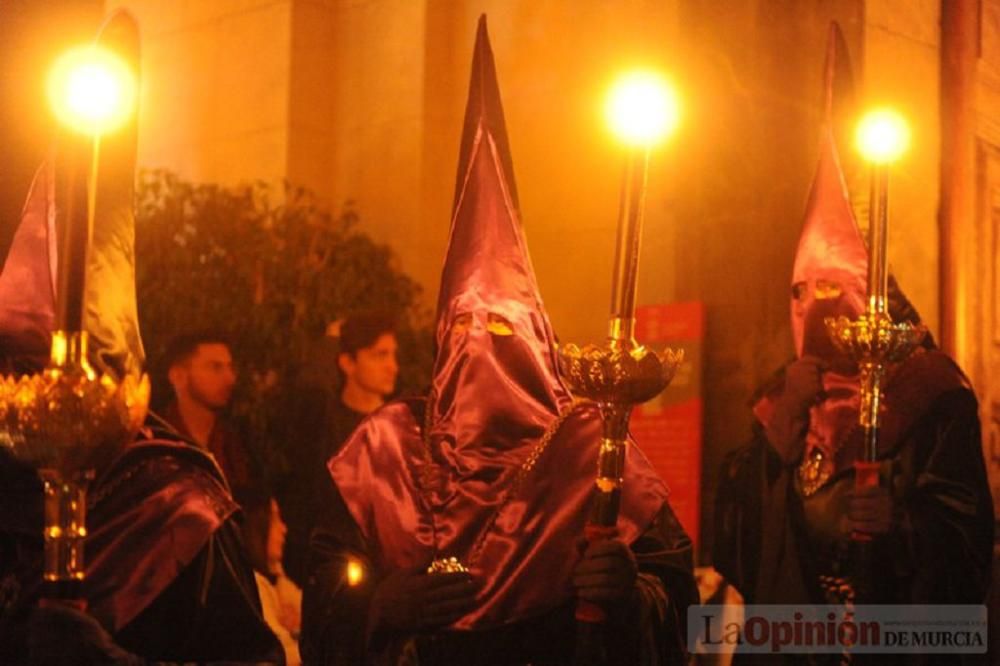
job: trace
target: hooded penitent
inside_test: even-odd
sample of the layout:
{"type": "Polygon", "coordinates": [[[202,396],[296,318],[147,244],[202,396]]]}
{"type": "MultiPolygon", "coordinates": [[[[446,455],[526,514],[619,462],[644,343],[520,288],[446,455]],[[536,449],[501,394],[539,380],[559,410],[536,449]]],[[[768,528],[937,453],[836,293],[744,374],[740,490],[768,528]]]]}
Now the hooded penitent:
{"type": "MultiPolygon", "coordinates": [[[[99,471],[88,500],[88,527],[85,592],[89,610],[109,631],[117,632],[153,601],[195,557],[214,532],[237,507],[226,492],[214,463],[198,450],[175,441],[154,440],[145,432],[105,469],[99,471]]],[[[90,363],[97,370],[118,379],[142,373],[143,355],[136,308],[133,204],[136,143],[136,120],[102,139],[94,227],[87,269],[84,326],[90,337],[90,363]]],[[[65,178],[67,143],[75,139],[63,136],[58,139],[53,158],[37,171],[18,230],[0,276],[0,372],[35,373],[45,365],[55,321],[59,217],[66,204],[57,184],[65,178]]],[[[25,480],[21,488],[0,494],[0,531],[41,535],[41,493],[36,476],[0,448],[0,473],[25,480]]],[[[138,26],[129,14],[119,10],[104,23],[96,42],[121,56],[138,74],[139,58],[138,26]]]]}
{"type": "MultiPolygon", "coordinates": [[[[818,357],[828,368],[822,373],[823,399],[811,407],[804,449],[780,452],[787,462],[819,452],[827,475],[837,469],[850,466],[856,454],[852,447],[844,447],[849,438],[858,436],[859,377],[834,348],[824,323],[825,318],[844,316],[853,320],[864,312],[867,298],[868,253],[853,212],[837,149],[835,120],[844,114],[835,113],[834,90],[849,97],[850,66],[839,29],[834,23],[831,27],[825,67],[825,121],[821,131],[819,159],[807,204],[804,223],[795,258],[792,279],[791,324],[796,355],[818,357]]],[[[922,399],[915,402],[901,396],[902,386],[889,382],[886,400],[892,413],[887,420],[883,440],[888,444],[893,433],[912,416],[912,407],[925,404],[922,399]]],[[[889,287],[890,315],[897,321],[919,322],[919,316],[890,276],[889,287]]],[[[779,394],[773,391],[755,404],[754,411],[759,421],[767,425],[779,394]]],[[[941,386],[954,386],[957,382],[949,377],[941,386]]],[[[934,348],[929,340],[926,347],[934,348]]]]}
{"type": "MultiPolygon", "coordinates": [[[[390,404],[365,421],[329,464],[330,472],[354,519],[380,559],[374,564],[382,570],[425,564],[435,557],[458,557],[482,584],[477,608],[455,625],[459,628],[485,627],[528,617],[567,602],[572,597],[571,570],[578,557],[574,544],[582,534],[595,475],[601,427],[596,407],[575,408],[557,372],[553,331],[542,305],[522,230],[513,172],[485,19],[480,19],[462,141],[450,237],[438,303],[437,354],[429,400],[390,404]]],[[[638,450],[630,446],[620,527],[623,539],[632,541],[646,528],[666,498],[666,489],[638,450]]]]}

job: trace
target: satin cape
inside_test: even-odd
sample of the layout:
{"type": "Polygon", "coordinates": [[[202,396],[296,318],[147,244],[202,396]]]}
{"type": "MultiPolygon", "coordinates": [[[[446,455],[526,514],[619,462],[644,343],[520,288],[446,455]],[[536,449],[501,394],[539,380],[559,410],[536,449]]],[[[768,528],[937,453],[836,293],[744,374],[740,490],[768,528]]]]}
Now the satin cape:
{"type": "MultiPolygon", "coordinates": [[[[429,400],[388,405],[365,421],[327,466],[356,523],[380,556],[378,566],[390,569],[426,564],[436,556],[474,557],[470,572],[482,585],[477,608],[454,625],[459,629],[479,628],[522,619],[565,603],[572,595],[570,580],[596,474],[602,420],[594,407],[579,407],[568,417],[510,502],[504,503],[516,475],[560,414],[572,409],[572,398],[557,370],[555,338],[540,296],[522,228],[508,142],[485,18],[480,18],[461,148],[449,244],[438,301],[437,352],[429,400]],[[479,535],[488,528],[499,506],[503,509],[478,552],[472,552],[479,535]]],[[[650,523],[666,499],[667,489],[635,446],[629,453],[619,529],[626,542],[636,539],[650,523]]]]}
{"type": "MultiPolygon", "coordinates": [[[[115,635],[149,606],[197,556],[216,532],[238,509],[216,464],[209,455],[195,446],[143,432],[138,440],[126,447],[113,463],[91,484],[88,495],[88,534],[85,544],[85,578],[83,590],[88,612],[115,635]]],[[[14,480],[0,496],[0,530],[41,542],[43,521],[41,483],[34,472],[0,452],[0,466],[4,480],[14,480]]],[[[28,579],[40,580],[40,558],[37,572],[28,579]]]]}
{"type": "MultiPolygon", "coordinates": [[[[494,484],[472,483],[458,478],[461,472],[437,456],[433,465],[426,463],[420,420],[425,400],[410,400],[389,404],[364,421],[328,468],[364,538],[377,554],[376,568],[386,571],[429,563],[436,556],[454,556],[467,562],[470,551],[492,518],[518,465],[508,466],[494,484]],[[448,473],[448,495],[443,498],[422,488],[421,477],[448,473]]],[[[532,617],[565,603],[572,598],[571,574],[580,554],[577,545],[586,523],[603,423],[596,407],[585,403],[572,411],[513,499],[506,504],[484,541],[470,572],[481,586],[476,609],[454,625],[462,629],[488,627],[532,617]]],[[[626,455],[626,476],[618,525],[621,538],[629,544],[650,525],[667,496],[667,489],[638,447],[631,445],[626,455]]]]}

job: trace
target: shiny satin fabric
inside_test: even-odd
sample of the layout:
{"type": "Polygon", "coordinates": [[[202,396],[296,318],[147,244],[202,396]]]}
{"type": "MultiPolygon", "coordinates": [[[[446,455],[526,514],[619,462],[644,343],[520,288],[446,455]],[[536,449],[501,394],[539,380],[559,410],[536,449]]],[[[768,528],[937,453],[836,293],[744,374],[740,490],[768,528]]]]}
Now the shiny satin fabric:
{"type": "Polygon", "coordinates": [[[164,439],[133,442],[91,488],[88,524],[91,530],[85,545],[86,559],[85,595],[88,602],[88,611],[114,634],[123,628],[159,596],[194,559],[209,541],[214,533],[237,509],[217,467],[208,455],[188,444],[164,439]],[[104,489],[112,489],[105,497],[104,489]]]}
{"type": "MultiPolygon", "coordinates": [[[[419,419],[425,401],[393,402],[366,419],[327,467],[363,536],[377,554],[376,568],[382,572],[429,563],[436,556],[454,556],[467,563],[472,549],[492,519],[518,466],[511,466],[492,484],[461,481],[438,445],[433,447],[432,464],[427,464],[419,419]],[[421,481],[427,477],[443,478],[447,492],[428,492],[421,481]]],[[[471,574],[481,586],[476,609],[453,625],[459,629],[485,628],[528,618],[564,604],[572,598],[571,573],[579,557],[578,542],[581,537],[594,484],[595,466],[601,434],[601,416],[594,405],[579,405],[559,430],[517,493],[506,503],[471,566],[471,574]]],[[[628,448],[619,532],[626,544],[635,540],[650,524],[667,497],[667,489],[638,447],[628,448]]]]}
{"type": "Polygon", "coordinates": [[[51,332],[55,324],[55,282],[56,238],[54,226],[54,179],[51,164],[47,163],[38,168],[28,195],[20,222],[0,274],[0,356],[6,357],[15,367],[10,369],[22,372],[32,372],[44,365],[48,358],[51,332]]]}
{"type": "MultiPolygon", "coordinates": [[[[808,203],[805,223],[796,254],[792,277],[791,323],[797,357],[814,356],[831,365],[844,366],[843,362],[830,340],[824,321],[828,316],[855,318],[864,312],[867,289],[867,251],[858,230],[839,165],[832,131],[828,125],[823,129],[819,161],[808,203]]],[[[809,409],[809,429],[806,436],[805,452],[818,447],[830,461],[857,426],[860,403],[859,375],[827,371],[822,374],[823,399],[809,409]]],[[[756,419],[766,426],[774,411],[779,393],[765,396],[753,406],[756,419]]],[[[802,450],[782,452],[788,463],[802,456],[802,450]]]]}
{"type": "MultiPolygon", "coordinates": [[[[150,439],[145,431],[91,485],[88,500],[88,534],[85,544],[86,574],[83,591],[90,612],[109,631],[116,634],[155,600],[197,556],[219,528],[237,509],[215,464],[206,453],[189,444],[169,439],[150,439]]],[[[0,454],[0,479],[6,483],[0,497],[0,533],[17,535],[38,550],[31,558],[33,570],[23,572],[26,598],[33,599],[39,592],[30,588],[41,581],[42,486],[33,469],[0,454]]]]}
{"type": "MultiPolygon", "coordinates": [[[[522,230],[496,75],[484,17],[479,24],[460,157],[449,243],[438,302],[437,354],[428,402],[393,403],[366,419],[327,467],[363,535],[378,554],[380,571],[428,564],[433,557],[455,557],[467,563],[482,587],[476,609],[456,623],[455,628],[470,629],[517,621],[560,605],[571,597],[570,573],[580,557],[575,545],[582,534],[595,478],[602,419],[594,407],[580,407],[564,422],[516,494],[505,504],[511,483],[560,414],[571,408],[572,400],[557,371],[554,335],[541,300],[522,230]],[[474,545],[498,514],[479,551],[474,545]]],[[[632,541],[647,527],[666,499],[667,489],[635,447],[630,448],[620,522],[623,540],[632,541]]]]}
{"type": "Polygon", "coordinates": [[[522,229],[496,74],[484,17],[478,28],[461,149],[449,244],[441,280],[436,337],[438,348],[431,391],[430,438],[441,446],[463,476],[497,476],[507,465],[516,464],[572,399],[557,373],[554,335],[542,303],[522,229]]]}
{"type": "Polygon", "coordinates": [[[793,288],[800,290],[798,299],[793,296],[791,303],[791,322],[797,357],[812,355],[831,361],[836,354],[825,328],[824,318],[840,316],[855,318],[864,312],[866,302],[868,253],[857,226],[840,167],[832,130],[827,126],[822,133],[819,160],[807,207],[804,225],[795,256],[792,280],[793,288]],[[840,290],[839,296],[825,298],[824,290],[835,284],[840,290]]]}
{"type": "MultiPolygon", "coordinates": [[[[829,317],[858,318],[866,307],[868,254],[856,221],[840,164],[834,130],[835,103],[851,97],[851,72],[839,27],[831,24],[824,72],[825,118],[821,131],[819,157],[807,204],[804,223],[793,266],[791,310],[791,326],[797,358],[816,357],[836,370],[829,369],[822,374],[822,399],[809,410],[809,427],[804,443],[806,453],[819,448],[826,459],[831,461],[857,427],[860,393],[859,376],[848,368],[831,341],[824,322],[829,317]],[[842,93],[835,99],[834,90],[842,93]]],[[[756,418],[766,426],[771,418],[779,394],[766,395],[753,407],[756,418]]],[[[803,450],[781,452],[789,463],[801,457],[803,450]]]]}

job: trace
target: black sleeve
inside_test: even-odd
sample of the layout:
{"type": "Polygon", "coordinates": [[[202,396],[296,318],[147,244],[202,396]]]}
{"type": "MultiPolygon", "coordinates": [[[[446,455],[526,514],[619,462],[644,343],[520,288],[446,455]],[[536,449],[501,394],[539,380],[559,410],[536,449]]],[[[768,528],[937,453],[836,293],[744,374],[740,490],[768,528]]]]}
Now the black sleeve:
{"type": "Polygon", "coordinates": [[[370,637],[368,623],[369,610],[377,579],[368,547],[332,480],[325,487],[310,540],[307,581],[303,591],[301,651],[305,663],[326,664],[363,664],[368,660],[370,637]],[[347,580],[347,564],[352,559],[361,567],[362,579],[352,586],[347,580]]]}
{"type": "Polygon", "coordinates": [[[199,554],[151,604],[115,635],[116,642],[127,650],[152,661],[210,663],[214,662],[284,664],[283,649],[263,619],[254,576],[244,552],[239,529],[234,518],[229,518],[216,532],[199,554]]]}
{"type": "Polygon", "coordinates": [[[970,390],[960,389],[941,395],[914,428],[914,443],[899,458],[893,479],[893,493],[897,510],[897,527],[879,544],[894,556],[897,575],[911,572],[912,582],[908,601],[915,603],[983,603],[990,583],[994,522],[993,506],[981,446],[981,435],[977,401],[970,390]]]}
{"type": "Polygon", "coordinates": [[[762,504],[767,482],[766,468],[768,456],[768,446],[761,428],[756,425],[753,440],[727,454],[719,472],[714,508],[712,551],[712,563],[715,569],[742,593],[745,598],[750,599],[755,588],[761,551],[762,504]]]}
{"type": "Polygon", "coordinates": [[[323,476],[329,482],[323,454],[327,432],[327,413],[328,393],[318,388],[299,388],[293,390],[293,397],[287,406],[288,424],[285,434],[286,449],[289,462],[289,472],[279,496],[283,517],[288,527],[283,562],[286,574],[303,589],[306,585],[307,571],[307,557],[310,535],[316,515],[322,508],[319,491],[323,476]]]}
{"type": "Polygon", "coordinates": [[[699,603],[698,589],[693,574],[693,550],[691,541],[668,504],[664,503],[654,522],[631,546],[637,560],[639,571],[633,603],[624,612],[612,614],[607,630],[607,639],[612,653],[624,658],[623,663],[648,664],[667,664],[684,663],[687,654],[686,633],[688,608],[699,603]]]}

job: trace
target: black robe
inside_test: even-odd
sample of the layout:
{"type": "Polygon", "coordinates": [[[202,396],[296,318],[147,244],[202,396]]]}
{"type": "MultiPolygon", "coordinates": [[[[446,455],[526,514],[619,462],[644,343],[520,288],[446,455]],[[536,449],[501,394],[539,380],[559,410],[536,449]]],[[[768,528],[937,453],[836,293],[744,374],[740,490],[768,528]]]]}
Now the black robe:
{"type": "MultiPolygon", "coordinates": [[[[283,663],[282,648],[263,620],[253,573],[242,546],[237,508],[216,464],[203,451],[164,432],[144,431],[91,485],[88,494],[88,536],[85,545],[86,578],[81,589],[89,612],[121,647],[150,661],[283,663]]],[[[36,474],[5,455],[0,460],[0,663],[22,663],[26,654],[25,622],[41,594],[42,512],[41,486],[36,474]]]]}
{"type": "MultiPolygon", "coordinates": [[[[887,604],[983,604],[989,587],[994,529],[993,507],[983,458],[977,400],[952,360],[933,350],[910,359],[889,381],[880,456],[883,480],[893,499],[894,514],[891,532],[873,539],[872,602],[887,604]]],[[[756,422],[751,442],[730,454],[722,469],[716,504],[713,564],[750,604],[828,604],[842,601],[824,581],[839,580],[852,584],[851,548],[845,515],[848,496],[855,482],[849,459],[811,495],[804,492],[797,473],[802,454],[801,442],[796,452],[779,452],[768,440],[761,425],[756,422]]],[[[860,430],[844,445],[847,452],[858,446],[860,430]]],[[[946,663],[954,655],[931,655],[932,663],[946,663]]],[[[910,655],[912,661],[920,663],[921,655],[910,655]]]]}
{"type": "Polygon", "coordinates": [[[286,575],[302,588],[306,585],[309,539],[317,515],[322,509],[321,498],[330,479],[324,463],[336,453],[366,415],[355,411],[344,404],[339,393],[331,389],[314,386],[305,386],[296,388],[288,406],[290,427],[286,437],[289,447],[291,468],[286,488],[280,498],[282,515],[288,527],[283,562],[286,575]]]}
{"type": "MultiPolygon", "coordinates": [[[[371,600],[379,581],[391,572],[379,570],[354,588],[342,584],[346,557],[357,557],[368,563],[376,560],[332,481],[311,539],[308,583],[304,590],[302,649],[303,659],[312,664],[405,664],[415,649],[421,664],[568,664],[572,662],[576,629],[573,605],[564,605],[544,615],[495,628],[473,631],[441,631],[413,636],[390,635],[374,631],[367,621],[371,600]]],[[[685,662],[687,608],[698,603],[698,593],[692,575],[692,545],[669,506],[665,502],[653,523],[631,546],[639,566],[636,595],[622,612],[612,616],[604,631],[606,643],[617,664],[681,664],[685,662]]]]}

